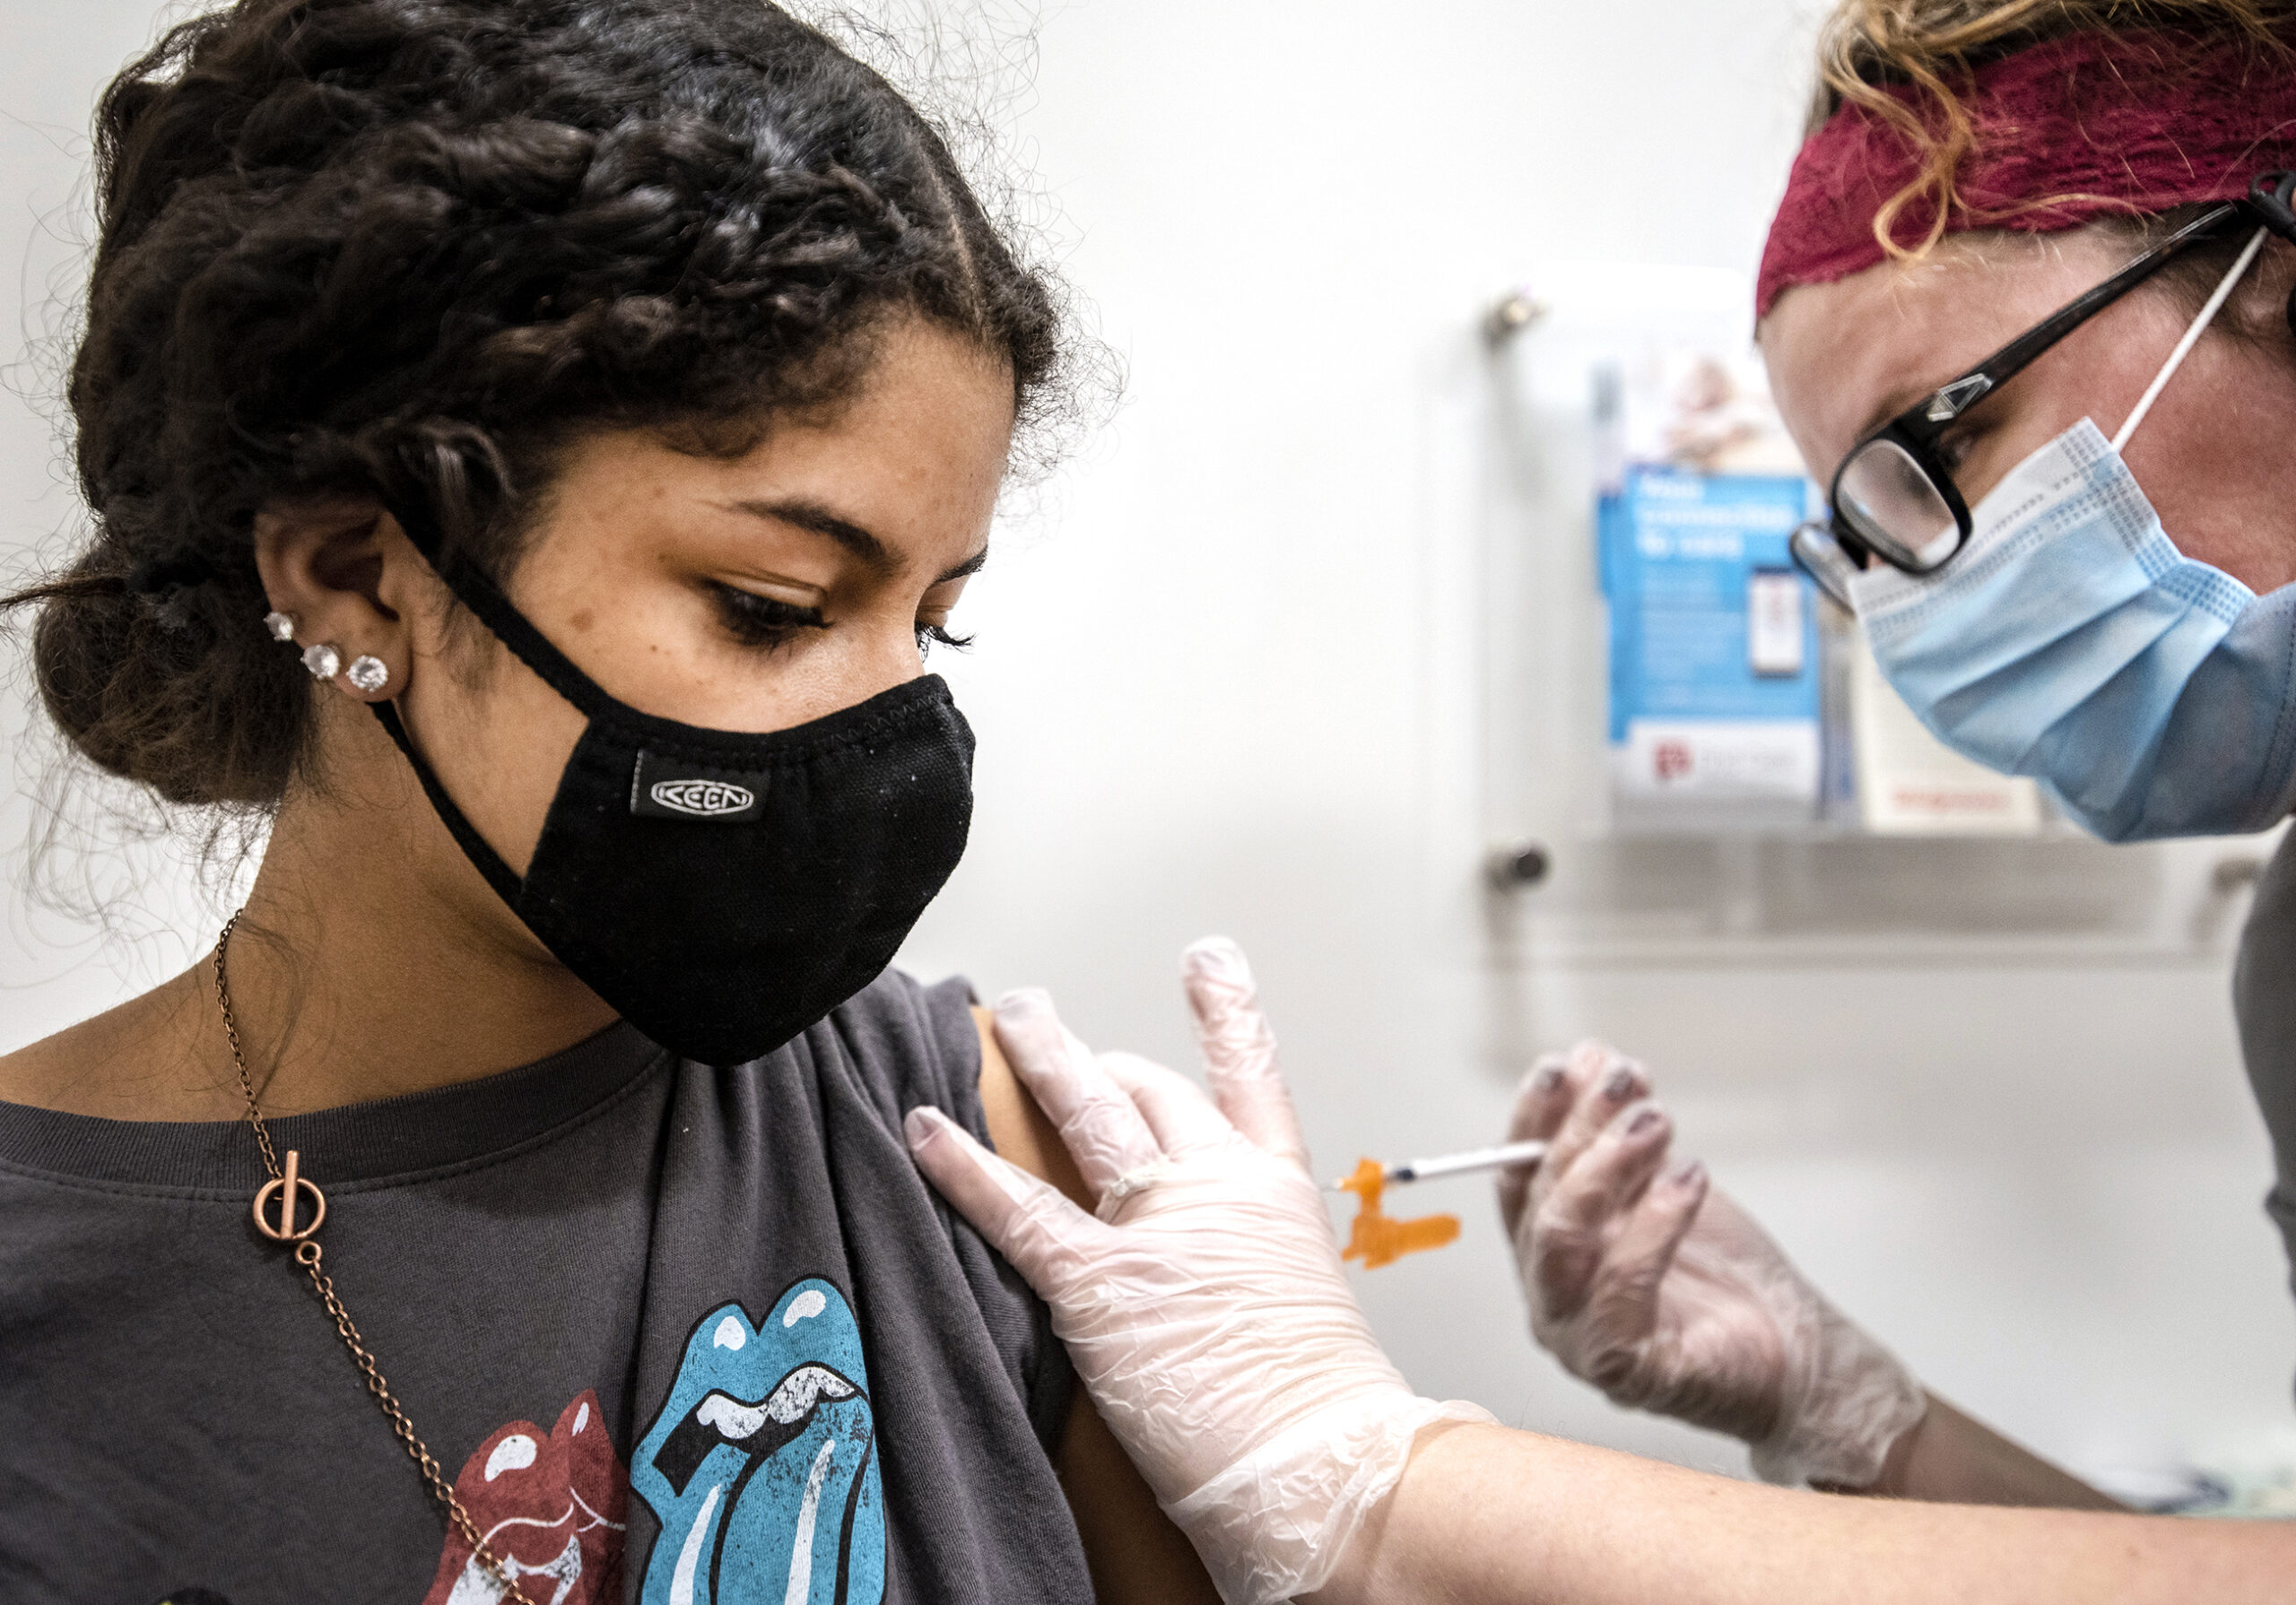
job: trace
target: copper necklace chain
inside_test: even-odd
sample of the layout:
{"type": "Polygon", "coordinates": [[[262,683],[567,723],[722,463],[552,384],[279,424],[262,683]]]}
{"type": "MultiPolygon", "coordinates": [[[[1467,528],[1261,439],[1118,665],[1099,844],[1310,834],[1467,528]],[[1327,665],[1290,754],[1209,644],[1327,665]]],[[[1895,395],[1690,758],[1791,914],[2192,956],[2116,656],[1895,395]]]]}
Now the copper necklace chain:
{"type": "Polygon", "coordinates": [[[506,1563],[492,1550],[396,1399],[321,1264],[322,1250],[315,1236],[326,1217],[326,1202],[317,1185],[300,1174],[299,1151],[288,1150],[283,1165],[263,1119],[234,1019],[226,977],[226,949],[244,909],[234,913],[222,927],[213,954],[214,980],[225,1034],[247,1105],[247,1114],[271,1180],[257,1193],[253,1207],[256,1228],[273,1241],[294,1244],[294,1259],[305,1271],[372,1394],[432,1494],[446,1509],[455,1527],[471,1545],[474,1558],[500,1591],[499,1601],[534,1605],[509,1575],[506,1563]],[[299,1224],[299,1205],[306,1196],[311,1203],[311,1218],[299,1224]]]}

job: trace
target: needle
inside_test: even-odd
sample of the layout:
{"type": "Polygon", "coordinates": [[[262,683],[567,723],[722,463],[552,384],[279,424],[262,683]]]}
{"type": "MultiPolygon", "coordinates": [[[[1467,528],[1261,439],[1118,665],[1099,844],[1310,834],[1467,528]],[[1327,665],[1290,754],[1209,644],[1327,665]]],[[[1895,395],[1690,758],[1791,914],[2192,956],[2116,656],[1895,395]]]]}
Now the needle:
{"type": "MultiPolygon", "coordinates": [[[[1427,1158],[1413,1159],[1384,1170],[1383,1180],[1389,1184],[1408,1183],[1519,1164],[1535,1164],[1544,1158],[1549,1145],[1543,1141],[1525,1141],[1427,1158]]],[[[1326,1191],[1345,1191],[1348,1184],[1344,1179],[1328,1184],[1326,1191]]]]}

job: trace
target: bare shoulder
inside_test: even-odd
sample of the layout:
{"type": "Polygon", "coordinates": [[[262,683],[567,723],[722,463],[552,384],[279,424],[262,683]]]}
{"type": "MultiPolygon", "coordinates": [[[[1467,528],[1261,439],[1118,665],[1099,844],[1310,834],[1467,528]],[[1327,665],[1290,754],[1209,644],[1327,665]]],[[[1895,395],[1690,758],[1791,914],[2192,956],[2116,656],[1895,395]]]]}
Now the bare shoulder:
{"type": "Polygon", "coordinates": [[[996,1037],[991,1011],[976,1004],[972,1011],[982,1049],[979,1092],[985,1123],[994,1148],[1003,1158],[1054,1185],[1083,1209],[1092,1210],[1095,1202],[1055,1127],[1015,1075],[996,1037]]]}
{"type": "Polygon", "coordinates": [[[108,1011],[0,1056],[0,1100],[66,1113],[129,1120],[195,1120],[230,1117],[233,1107],[219,1097],[213,1067],[204,1063],[196,1025],[206,1019],[195,976],[188,972],[108,1011]]]}
{"type": "MultiPolygon", "coordinates": [[[[1083,1390],[1078,1389],[1055,1462],[1083,1545],[1098,1599],[1105,1605],[1217,1605],[1218,1595],[1186,1537],[1170,1522],[1083,1390]]],[[[1057,1132],[1014,1073],[996,1037],[991,1012],[977,1006],[973,1011],[981,1045],[980,1094],[986,1127],[999,1155],[1053,1185],[1087,1210],[1095,1203],[1057,1132]]]]}

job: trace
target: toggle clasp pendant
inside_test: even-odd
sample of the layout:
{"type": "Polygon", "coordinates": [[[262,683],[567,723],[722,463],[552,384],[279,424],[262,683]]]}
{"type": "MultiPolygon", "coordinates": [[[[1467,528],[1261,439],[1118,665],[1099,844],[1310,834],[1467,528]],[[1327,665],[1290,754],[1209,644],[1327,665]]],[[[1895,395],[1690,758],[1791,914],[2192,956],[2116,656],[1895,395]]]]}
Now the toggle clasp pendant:
{"type": "Polygon", "coordinates": [[[252,1213],[257,1229],[274,1241],[301,1243],[314,1236],[323,1223],[327,1208],[324,1194],[316,1184],[300,1174],[299,1151],[290,1149],[285,1154],[282,1175],[266,1183],[255,1196],[252,1213]],[[307,1192],[313,1210],[307,1223],[297,1224],[300,1196],[307,1192]],[[278,1202],[275,1211],[267,1208],[275,1198],[278,1202]]]}

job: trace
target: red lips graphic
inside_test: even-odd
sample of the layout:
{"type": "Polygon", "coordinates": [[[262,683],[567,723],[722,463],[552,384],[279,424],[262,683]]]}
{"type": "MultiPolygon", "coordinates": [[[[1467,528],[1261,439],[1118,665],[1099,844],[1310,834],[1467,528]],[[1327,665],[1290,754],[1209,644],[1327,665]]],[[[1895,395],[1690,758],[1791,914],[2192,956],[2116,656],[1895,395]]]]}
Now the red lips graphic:
{"type": "MultiPolygon", "coordinates": [[[[629,1479],[604,1427],[595,1394],[587,1390],[569,1404],[549,1434],[528,1422],[515,1421],[497,1430],[471,1454],[455,1482],[457,1494],[492,1550],[533,1605],[620,1605],[629,1479]]],[[[458,1531],[449,1531],[434,1582],[422,1605],[493,1605],[504,1596],[493,1580],[472,1561],[472,1547],[458,1531]]]]}

